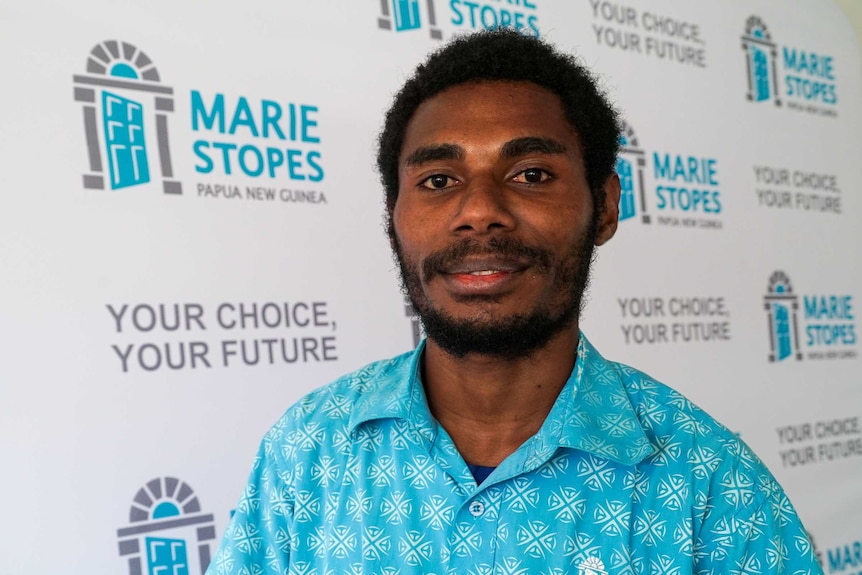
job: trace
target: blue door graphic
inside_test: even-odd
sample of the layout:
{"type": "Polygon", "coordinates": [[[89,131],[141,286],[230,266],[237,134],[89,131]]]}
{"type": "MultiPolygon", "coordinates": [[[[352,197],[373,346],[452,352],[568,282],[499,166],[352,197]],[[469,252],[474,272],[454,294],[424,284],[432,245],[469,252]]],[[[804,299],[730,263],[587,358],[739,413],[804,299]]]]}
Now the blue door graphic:
{"type": "Polygon", "coordinates": [[[173,539],[148,537],[146,540],[149,575],[189,575],[185,541],[181,539],[173,539]]]}
{"type": "Polygon", "coordinates": [[[768,60],[766,52],[754,46],[750,46],[755,101],[763,101],[770,98],[770,86],[768,60]]]}
{"type": "Polygon", "coordinates": [[[139,103],[105,91],[102,97],[105,138],[110,175],[111,189],[117,189],[148,182],[150,178],[144,138],[143,113],[143,106],[139,103]]]}
{"type": "Polygon", "coordinates": [[[789,313],[787,306],[777,303],[772,303],[773,312],[774,332],[776,347],[776,352],[777,360],[781,361],[792,354],[792,347],[790,330],[789,313]]]}
{"type": "Polygon", "coordinates": [[[395,19],[395,26],[397,31],[402,31],[420,28],[421,24],[419,13],[419,0],[393,0],[393,4],[395,19]]]}
{"type": "Polygon", "coordinates": [[[620,180],[621,188],[620,207],[619,205],[620,213],[619,218],[621,221],[635,216],[635,200],[633,174],[631,162],[618,157],[616,164],[616,170],[620,180]]]}

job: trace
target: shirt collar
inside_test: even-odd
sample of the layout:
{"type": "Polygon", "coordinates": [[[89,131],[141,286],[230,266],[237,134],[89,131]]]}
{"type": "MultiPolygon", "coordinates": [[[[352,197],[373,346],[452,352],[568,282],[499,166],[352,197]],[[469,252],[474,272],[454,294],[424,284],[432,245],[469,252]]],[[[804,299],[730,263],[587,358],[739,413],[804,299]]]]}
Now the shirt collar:
{"type": "MultiPolygon", "coordinates": [[[[560,393],[544,423],[534,438],[538,445],[577,449],[627,465],[637,464],[655,451],[638,419],[625,388],[618,365],[604,359],[581,332],[579,339],[576,363],[570,376],[560,393]]],[[[361,394],[351,413],[349,427],[351,432],[364,423],[372,420],[393,418],[406,420],[432,444],[437,431],[437,424],[430,412],[421,379],[420,367],[425,345],[424,339],[414,351],[383,363],[376,374],[367,374],[376,380],[366,387],[366,393],[361,394]]]]}
{"type": "Polygon", "coordinates": [[[351,412],[348,431],[352,433],[358,427],[365,422],[381,419],[403,419],[413,424],[429,442],[433,442],[437,424],[430,412],[421,379],[421,359],[424,351],[425,343],[424,338],[414,351],[386,361],[377,373],[365,375],[375,381],[365,381],[365,393],[361,394],[351,412]]]}
{"type": "Polygon", "coordinates": [[[635,465],[653,453],[655,449],[650,442],[629,398],[618,364],[605,360],[581,332],[579,339],[576,363],[573,371],[538,434],[541,443],[582,450],[627,465],[635,465]]]}

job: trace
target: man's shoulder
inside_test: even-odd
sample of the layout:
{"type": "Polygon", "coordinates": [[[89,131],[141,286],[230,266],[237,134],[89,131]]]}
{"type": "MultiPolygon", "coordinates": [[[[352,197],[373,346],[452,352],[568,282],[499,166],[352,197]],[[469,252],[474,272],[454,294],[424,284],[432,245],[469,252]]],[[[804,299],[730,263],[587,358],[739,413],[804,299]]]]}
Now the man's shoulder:
{"type": "Polygon", "coordinates": [[[681,393],[645,372],[626,364],[606,358],[588,341],[583,344],[586,359],[582,385],[586,384],[592,392],[618,395],[623,391],[646,431],[690,414],[694,414],[723,429],[721,425],[699,408],[681,393]]]}
{"type": "Polygon", "coordinates": [[[615,366],[640,423],[657,452],[650,459],[661,464],[675,458],[692,468],[694,472],[709,475],[716,472],[741,474],[746,475],[762,485],[774,483],[774,478],[750,447],[734,432],[678,391],[639,370],[624,364],[609,362],[615,366]]]}
{"type": "Polygon", "coordinates": [[[288,408],[266,435],[265,441],[281,440],[296,430],[305,432],[330,429],[345,429],[356,423],[356,417],[362,417],[365,412],[403,399],[412,366],[415,350],[391,358],[379,360],[366,365],[306,394],[288,408]]]}
{"type": "Polygon", "coordinates": [[[738,441],[738,436],[677,390],[642,371],[622,363],[606,361],[617,373],[637,416],[646,430],[652,430],[656,432],[687,432],[698,431],[711,434],[723,440],[738,441]]]}

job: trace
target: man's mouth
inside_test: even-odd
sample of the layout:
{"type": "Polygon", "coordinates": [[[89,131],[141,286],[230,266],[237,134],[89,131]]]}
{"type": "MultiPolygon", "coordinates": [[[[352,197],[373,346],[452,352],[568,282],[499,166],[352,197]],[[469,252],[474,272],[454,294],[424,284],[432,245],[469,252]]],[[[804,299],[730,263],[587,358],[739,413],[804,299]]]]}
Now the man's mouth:
{"type": "Polygon", "coordinates": [[[531,269],[539,273],[544,273],[550,269],[552,256],[544,250],[526,245],[521,241],[510,237],[492,238],[486,242],[480,242],[474,239],[464,239],[426,257],[421,263],[421,277],[424,282],[431,282],[435,277],[440,276],[453,280],[460,277],[466,280],[472,278],[487,285],[494,278],[501,279],[522,276],[525,270],[531,269]]]}
{"type": "Polygon", "coordinates": [[[442,266],[440,274],[453,294],[466,295],[500,295],[512,289],[517,278],[522,276],[522,272],[530,267],[528,262],[516,260],[505,260],[498,257],[489,257],[469,257],[460,262],[442,266]]]}
{"type": "Polygon", "coordinates": [[[516,260],[503,260],[493,258],[468,258],[461,262],[454,264],[443,266],[442,273],[450,275],[461,275],[484,276],[507,273],[513,273],[527,268],[528,264],[524,262],[516,260]]]}

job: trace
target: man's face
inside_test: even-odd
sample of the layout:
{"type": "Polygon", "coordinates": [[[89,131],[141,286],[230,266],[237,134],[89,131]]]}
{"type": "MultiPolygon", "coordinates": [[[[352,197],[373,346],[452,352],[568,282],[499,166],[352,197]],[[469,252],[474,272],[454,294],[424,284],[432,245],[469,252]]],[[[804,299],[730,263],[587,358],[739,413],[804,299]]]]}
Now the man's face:
{"type": "Polygon", "coordinates": [[[447,352],[460,357],[472,353],[511,358],[523,356],[542,347],[558,332],[574,325],[587,281],[593,247],[610,239],[617,224],[618,180],[611,178],[605,210],[596,210],[588,187],[578,138],[565,116],[558,96],[532,83],[495,81],[455,86],[422,103],[408,124],[399,162],[399,192],[392,216],[393,243],[406,290],[431,339],[447,352]]]}

